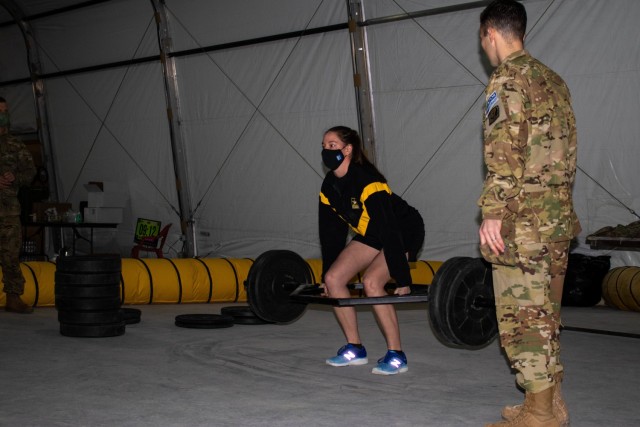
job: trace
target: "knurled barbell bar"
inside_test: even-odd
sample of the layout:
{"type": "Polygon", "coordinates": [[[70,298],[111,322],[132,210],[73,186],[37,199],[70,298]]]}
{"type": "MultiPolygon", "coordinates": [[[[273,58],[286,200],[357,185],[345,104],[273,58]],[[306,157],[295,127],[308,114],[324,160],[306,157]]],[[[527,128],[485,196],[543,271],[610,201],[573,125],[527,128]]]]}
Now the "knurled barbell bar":
{"type": "MultiPolygon", "coordinates": [[[[479,258],[457,257],[445,261],[435,274],[430,285],[413,285],[411,294],[403,296],[393,295],[378,297],[354,296],[350,298],[332,298],[324,295],[321,287],[317,284],[309,264],[295,252],[284,250],[270,250],[259,256],[250,269],[245,284],[248,302],[256,316],[269,323],[290,323],[301,317],[309,303],[337,306],[414,303],[427,302],[430,323],[436,337],[444,344],[451,347],[474,349],[485,347],[495,339],[498,334],[490,264],[479,258]]],[[[361,290],[363,284],[350,284],[350,289],[361,290]]],[[[394,289],[390,283],[387,288],[394,289]]]]}

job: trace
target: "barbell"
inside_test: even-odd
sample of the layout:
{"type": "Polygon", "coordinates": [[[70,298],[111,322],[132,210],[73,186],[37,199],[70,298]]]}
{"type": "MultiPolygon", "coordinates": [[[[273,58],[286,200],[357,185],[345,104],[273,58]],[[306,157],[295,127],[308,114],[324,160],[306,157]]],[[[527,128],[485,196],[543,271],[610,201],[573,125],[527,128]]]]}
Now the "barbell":
{"type": "MultiPolygon", "coordinates": [[[[411,294],[403,296],[393,295],[370,297],[354,295],[348,298],[333,298],[323,295],[323,290],[316,282],[313,272],[307,262],[295,252],[284,250],[269,250],[259,256],[249,270],[245,285],[249,306],[257,317],[268,323],[286,324],[297,320],[311,303],[338,306],[415,303],[422,302],[428,304],[427,310],[431,328],[438,340],[447,346],[474,350],[485,347],[497,337],[498,332],[492,284],[491,266],[480,258],[454,257],[444,262],[433,277],[432,283],[427,285],[413,285],[411,294]]],[[[353,290],[362,290],[362,283],[348,285],[353,290]]],[[[395,287],[390,283],[386,288],[390,290],[395,287]]]]}

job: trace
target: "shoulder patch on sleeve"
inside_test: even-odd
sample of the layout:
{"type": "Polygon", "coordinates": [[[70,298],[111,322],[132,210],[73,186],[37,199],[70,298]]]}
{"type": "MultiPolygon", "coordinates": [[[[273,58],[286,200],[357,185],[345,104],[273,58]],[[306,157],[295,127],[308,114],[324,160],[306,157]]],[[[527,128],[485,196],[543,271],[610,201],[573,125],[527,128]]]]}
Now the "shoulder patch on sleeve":
{"type": "Polygon", "coordinates": [[[496,105],[489,111],[486,118],[487,120],[488,125],[490,125],[494,124],[497,119],[499,118],[500,114],[500,106],[496,105]]]}
{"type": "Polygon", "coordinates": [[[495,91],[486,99],[485,116],[487,118],[488,118],[491,111],[494,106],[498,103],[499,99],[496,91],[495,91]]]}
{"type": "Polygon", "coordinates": [[[485,113],[484,121],[486,134],[490,133],[493,129],[496,124],[508,119],[507,114],[499,96],[495,90],[492,94],[487,97],[486,105],[484,115],[485,113]]]}

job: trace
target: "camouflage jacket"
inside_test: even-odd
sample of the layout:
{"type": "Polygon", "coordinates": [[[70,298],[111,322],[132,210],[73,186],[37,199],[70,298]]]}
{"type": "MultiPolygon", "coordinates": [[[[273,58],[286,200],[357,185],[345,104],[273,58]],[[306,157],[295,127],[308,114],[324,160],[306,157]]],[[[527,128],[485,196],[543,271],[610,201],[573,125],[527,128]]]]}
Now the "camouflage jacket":
{"type": "Polygon", "coordinates": [[[576,126],[569,90],[560,76],[523,50],[508,56],[494,71],[487,86],[483,125],[484,137],[484,158],[488,170],[482,193],[478,203],[482,210],[483,219],[501,219],[505,227],[514,230],[514,242],[521,244],[570,240],[580,232],[580,224],[573,208],[572,189],[576,171],[577,141],[576,126]]]}
{"type": "Polygon", "coordinates": [[[36,169],[31,155],[22,142],[10,134],[0,135],[0,175],[10,171],[15,176],[15,180],[12,186],[7,189],[0,189],[0,215],[5,216],[16,215],[20,215],[20,205],[17,196],[19,188],[30,184],[36,173],[36,169]]]}

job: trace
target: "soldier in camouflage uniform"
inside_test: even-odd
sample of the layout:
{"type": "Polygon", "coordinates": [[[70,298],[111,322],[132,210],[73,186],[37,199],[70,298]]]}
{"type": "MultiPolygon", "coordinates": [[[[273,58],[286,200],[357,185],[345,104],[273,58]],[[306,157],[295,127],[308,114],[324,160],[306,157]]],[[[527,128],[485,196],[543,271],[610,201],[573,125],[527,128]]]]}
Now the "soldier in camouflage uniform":
{"type": "Polygon", "coordinates": [[[490,425],[513,426],[548,426],[569,425],[568,413],[560,392],[561,373],[559,335],[561,299],[570,241],[580,232],[580,225],[573,208],[572,187],[575,178],[577,138],[575,120],[568,88],[559,76],[524,50],[524,37],[526,26],[526,12],[523,5],[513,0],[494,0],[480,15],[480,37],[482,47],[495,70],[486,89],[486,101],[484,111],[484,157],[488,171],[479,203],[483,219],[479,232],[482,255],[493,264],[493,280],[501,344],[517,374],[517,382],[526,392],[524,405],[506,406],[501,413],[505,421],[490,425]]]}
{"type": "Polygon", "coordinates": [[[6,311],[21,313],[32,313],[32,308],[25,304],[20,297],[23,293],[25,280],[21,271],[19,258],[22,239],[20,219],[21,208],[17,196],[18,191],[21,186],[30,184],[36,172],[32,157],[22,142],[9,134],[9,115],[6,100],[0,96],[0,265],[2,269],[4,288],[6,295],[6,311]]]}

